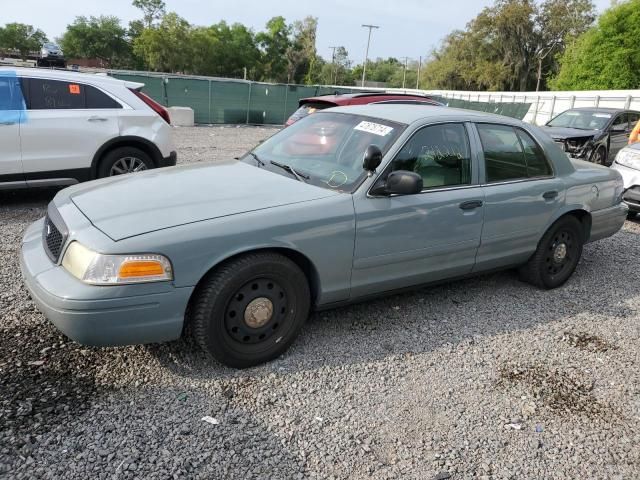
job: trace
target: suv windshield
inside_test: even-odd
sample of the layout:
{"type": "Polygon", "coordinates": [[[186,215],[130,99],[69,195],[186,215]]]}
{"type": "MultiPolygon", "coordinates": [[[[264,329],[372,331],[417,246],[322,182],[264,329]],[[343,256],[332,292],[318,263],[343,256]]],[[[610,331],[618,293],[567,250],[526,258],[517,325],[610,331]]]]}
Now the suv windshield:
{"type": "Polygon", "coordinates": [[[562,113],[549,122],[548,122],[547,126],[554,127],[559,127],[572,128],[586,130],[601,130],[605,128],[613,115],[609,113],[593,111],[569,110],[562,113]]]}
{"type": "Polygon", "coordinates": [[[362,167],[364,153],[368,146],[377,145],[385,153],[406,126],[401,124],[379,119],[343,113],[322,112],[304,118],[274,135],[243,157],[242,161],[294,178],[296,175],[276,166],[272,162],[290,167],[309,183],[329,189],[347,192],[353,191],[366,176],[367,172],[362,167]],[[256,155],[260,161],[256,161],[256,155]]]}

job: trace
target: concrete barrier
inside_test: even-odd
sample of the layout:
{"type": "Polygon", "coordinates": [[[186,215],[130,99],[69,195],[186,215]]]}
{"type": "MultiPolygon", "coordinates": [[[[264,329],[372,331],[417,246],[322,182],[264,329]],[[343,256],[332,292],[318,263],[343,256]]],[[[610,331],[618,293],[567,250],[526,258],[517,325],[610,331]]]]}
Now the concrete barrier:
{"type": "Polygon", "coordinates": [[[168,109],[172,126],[194,126],[194,109],[187,107],[169,107],[168,109]]]}

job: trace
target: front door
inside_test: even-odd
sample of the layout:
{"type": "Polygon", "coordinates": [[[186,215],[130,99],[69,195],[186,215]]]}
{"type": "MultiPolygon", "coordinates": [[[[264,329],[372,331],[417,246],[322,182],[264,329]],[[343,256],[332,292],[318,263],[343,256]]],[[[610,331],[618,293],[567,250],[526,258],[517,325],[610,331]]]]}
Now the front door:
{"type": "Polygon", "coordinates": [[[37,178],[88,178],[92,161],[97,150],[109,140],[119,135],[118,111],[123,107],[108,95],[92,86],[73,82],[35,78],[29,78],[28,83],[28,111],[29,121],[24,124],[21,131],[22,157],[26,179],[37,178]]]}
{"type": "Polygon", "coordinates": [[[537,248],[537,244],[555,213],[564,204],[564,183],[554,176],[553,168],[540,147],[530,135],[522,129],[506,125],[492,124],[476,124],[477,131],[484,158],[483,165],[483,188],[485,199],[485,214],[481,245],[478,251],[475,271],[484,271],[524,263],[537,248]]]}
{"type": "Polygon", "coordinates": [[[417,131],[403,147],[381,176],[381,182],[391,170],[408,170],[418,173],[423,177],[424,190],[419,194],[400,196],[354,196],[356,219],[356,238],[352,278],[352,298],[440,280],[469,273],[473,268],[481,234],[484,208],[482,188],[478,185],[476,163],[471,152],[467,127],[464,123],[447,123],[427,126],[417,131]]]}
{"type": "Polygon", "coordinates": [[[0,185],[24,186],[20,146],[20,126],[21,118],[24,108],[24,101],[20,84],[15,72],[3,71],[0,76],[0,185]]]}
{"type": "Polygon", "coordinates": [[[610,164],[621,149],[627,146],[632,127],[629,126],[629,115],[626,113],[621,113],[616,116],[610,128],[610,141],[607,164],[610,164]]]}

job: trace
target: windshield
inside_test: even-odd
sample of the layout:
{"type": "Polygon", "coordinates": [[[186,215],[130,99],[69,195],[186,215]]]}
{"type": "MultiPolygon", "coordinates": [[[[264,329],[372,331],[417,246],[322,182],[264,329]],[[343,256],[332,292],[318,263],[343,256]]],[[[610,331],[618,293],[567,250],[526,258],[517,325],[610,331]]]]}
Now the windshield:
{"type": "Polygon", "coordinates": [[[362,166],[364,153],[369,145],[376,145],[385,153],[405,127],[405,125],[384,120],[356,115],[327,112],[321,112],[304,118],[274,135],[253,150],[253,155],[247,153],[242,161],[294,178],[297,176],[270,162],[274,162],[291,167],[306,182],[329,189],[347,192],[353,191],[367,175],[362,166]]]}
{"type": "Polygon", "coordinates": [[[549,122],[546,126],[572,128],[586,130],[601,130],[605,128],[612,116],[610,113],[597,112],[591,111],[569,110],[559,115],[549,122]]]}

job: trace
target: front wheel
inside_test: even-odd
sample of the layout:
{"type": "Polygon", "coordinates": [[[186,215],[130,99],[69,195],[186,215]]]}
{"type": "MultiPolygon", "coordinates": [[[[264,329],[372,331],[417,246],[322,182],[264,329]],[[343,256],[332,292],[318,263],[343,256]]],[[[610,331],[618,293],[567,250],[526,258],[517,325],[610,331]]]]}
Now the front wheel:
{"type": "Polygon", "coordinates": [[[224,264],[203,281],[194,298],[191,317],[194,338],[201,347],[220,363],[235,368],[245,368],[263,363],[281,355],[295,340],[308,316],[310,307],[310,291],[306,276],[296,264],[286,257],[275,253],[257,253],[246,255],[224,264]]]}
{"type": "Polygon", "coordinates": [[[565,216],[554,223],[542,237],[534,254],[524,266],[519,269],[521,279],[543,289],[555,289],[565,283],[575,270],[581,256],[584,241],[583,240],[584,235],[580,221],[572,216],[565,216]]]}
{"type": "Polygon", "coordinates": [[[590,161],[599,165],[606,166],[607,164],[607,153],[605,148],[603,147],[599,147],[592,155],[590,161]]]}

